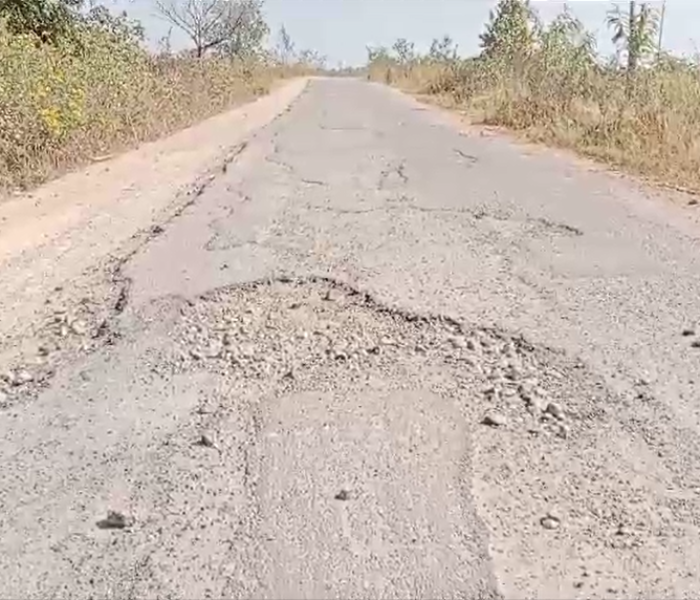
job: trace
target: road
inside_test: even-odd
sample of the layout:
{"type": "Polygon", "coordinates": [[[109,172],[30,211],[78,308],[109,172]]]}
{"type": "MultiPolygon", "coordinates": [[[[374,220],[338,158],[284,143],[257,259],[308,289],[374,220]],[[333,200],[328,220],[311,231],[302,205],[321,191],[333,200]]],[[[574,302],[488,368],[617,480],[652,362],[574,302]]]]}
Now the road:
{"type": "MultiPolygon", "coordinates": [[[[246,137],[197,191],[159,214],[159,221],[44,300],[46,313],[22,346],[23,363],[7,364],[0,416],[0,589],[7,598],[690,598],[700,596],[699,348],[700,271],[697,217],[662,194],[553,152],[528,149],[501,137],[459,127],[451,117],[383,87],[357,80],[312,80],[279,116],[246,137]]],[[[86,240],[73,230],[63,247],[80,248],[86,240]]],[[[29,305],[16,288],[3,301],[29,305]]]]}

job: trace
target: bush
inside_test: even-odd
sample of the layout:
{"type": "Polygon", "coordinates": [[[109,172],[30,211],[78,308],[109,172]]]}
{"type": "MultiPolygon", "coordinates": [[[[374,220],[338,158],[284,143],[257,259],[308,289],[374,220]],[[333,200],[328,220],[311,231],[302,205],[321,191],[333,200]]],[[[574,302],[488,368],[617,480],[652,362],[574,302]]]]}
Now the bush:
{"type": "Polygon", "coordinates": [[[15,34],[5,25],[0,24],[0,188],[25,188],[43,181],[55,174],[96,157],[166,134],[222,111],[244,100],[266,92],[274,79],[288,73],[259,63],[246,64],[221,58],[155,57],[148,54],[135,42],[96,28],[81,28],[52,44],[42,43],[32,34],[15,34]]]}

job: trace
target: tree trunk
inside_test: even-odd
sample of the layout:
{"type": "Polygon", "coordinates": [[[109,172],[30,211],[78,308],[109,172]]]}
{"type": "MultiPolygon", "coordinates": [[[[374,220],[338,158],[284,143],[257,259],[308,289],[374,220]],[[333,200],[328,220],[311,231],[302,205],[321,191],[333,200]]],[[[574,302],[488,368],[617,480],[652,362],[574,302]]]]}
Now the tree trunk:
{"type": "Polygon", "coordinates": [[[638,60],[638,49],[639,38],[637,30],[636,11],[636,4],[635,0],[630,0],[629,9],[629,30],[627,43],[628,45],[628,70],[630,74],[636,71],[638,60]]]}

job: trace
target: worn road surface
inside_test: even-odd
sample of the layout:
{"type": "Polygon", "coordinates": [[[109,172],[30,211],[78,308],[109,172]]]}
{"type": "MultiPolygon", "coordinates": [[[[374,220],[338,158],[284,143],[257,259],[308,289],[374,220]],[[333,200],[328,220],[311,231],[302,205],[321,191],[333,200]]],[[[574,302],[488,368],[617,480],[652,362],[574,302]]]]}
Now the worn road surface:
{"type": "MultiPolygon", "coordinates": [[[[691,210],[641,186],[548,152],[531,153],[501,137],[461,130],[449,117],[388,89],[359,81],[318,79],[288,95],[288,110],[272,108],[266,124],[235,142],[223,162],[187,194],[174,194],[146,226],[103,255],[94,254],[129,222],[124,202],[100,207],[101,220],[4,257],[0,297],[4,379],[0,383],[0,592],[6,598],[697,598],[700,594],[700,336],[699,226],[691,210]],[[85,259],[85,268],[58,284],[60,259],[71,251],[85,259]],[[35,284],[28,293],[18,282],[31,271],[35,284]]],[[[10,235],[13,220],[3,220],[0,237],[10,235]]]]}

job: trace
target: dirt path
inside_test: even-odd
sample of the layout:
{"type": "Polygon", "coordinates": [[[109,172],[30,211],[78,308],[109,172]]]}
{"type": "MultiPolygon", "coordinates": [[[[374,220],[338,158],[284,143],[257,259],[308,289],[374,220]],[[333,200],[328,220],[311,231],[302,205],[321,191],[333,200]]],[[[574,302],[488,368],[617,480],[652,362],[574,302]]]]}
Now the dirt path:
{"type": "MultiPolygon", "coordinates": [[[[2,389],[0,499],[0,588],[8,597],[252,598],[693,598],[700,594],[697,547],[700,506],[697,319],[700,307],[697,228],[683,210],[620,178],[585,171],[553,154],[526,155],[502,138],[464,135],[438,113],[388,89],[358,81],[314,79],[302,93],[299,82],[240,117],[233,137],[220,121],[205,134],[159,156],[170,165],[148,195],[137,199],[119,185],[82,220],[65,208],[66,226],[47,214],[39,224],[52,242],[13,246],[2,236],[4,317],[8,375],[2,389]],[[198,156],[201,173],[232,152],[236,155],[188,196],[175,193],[190,180],[178,169],[198,156]],[[259,129],[292,101],[290,111],[259,129]]],[[[9,231],[23,220],[6,212],[9,231]]]]}

